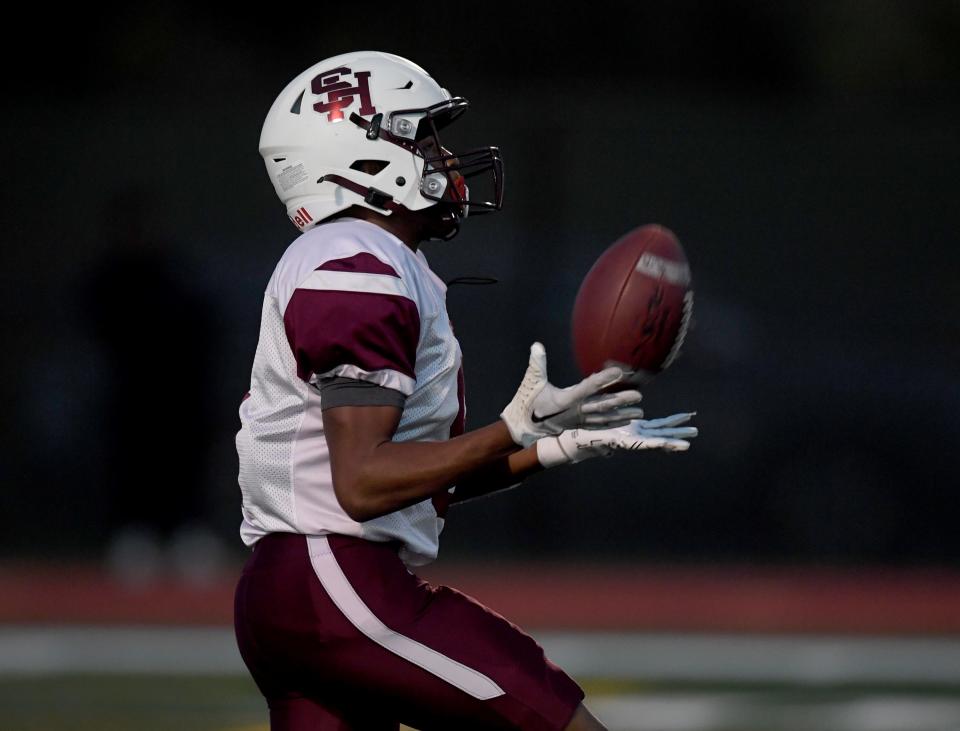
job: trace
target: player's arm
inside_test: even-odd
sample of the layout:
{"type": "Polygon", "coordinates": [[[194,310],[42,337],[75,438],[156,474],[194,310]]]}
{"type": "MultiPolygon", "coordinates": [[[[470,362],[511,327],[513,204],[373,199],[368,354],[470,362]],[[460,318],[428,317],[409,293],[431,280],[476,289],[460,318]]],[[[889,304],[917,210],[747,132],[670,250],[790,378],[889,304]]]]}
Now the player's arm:
{"type": "Polygon", "coordinates": [[[694,413],[680,413],[668,417],[651,420],[636,419],[624,426],[606,429],[579,429],[563,431],[559,435],[542,437],[532,446],[510,454],[472,472],[458,484],[450,502],[461,502],[517,485],[532,474],[553,467],[580,462],[598,456],[609,456],[618,451],[635,451],[653,449],[668,451],[686,451],[690,445],[688,440],[698,435],[697,427],[683,426],[693,417],[694,413]]]}
{"type": "Polygon", "coordinates": [[[689,440],[699,434],[696,427],[683,426],[694,414],[682,413],[656,420],[633,420],[625,426],[607,429],[582,429],[563,431],[559,435],[542,437],[532,446],[512,453],[472,472],[459,482],[451,498],[451,503],[461,502],[486,495],[507,488],[516,486],[529,476],[548,468],[580,462],[596,456],[609,456],[618,451],[636,451],[650,449],[660,449],[666,451],[686,451],[689,447],[689,440]]]}
{"type": "Polygon", "coordinates": [[[334,490],[339,503],[351,518],[358,521],[369,520],[426,499],[457,484],[469,475],[497,464],[519,450],[506,425],[501,421],[443,442],[393,442],[392,437],[399,423],[402,409],[392,406],[340,406],[323,410],[324,431],[329,449],[334,490]]]}
{"type": "Polygon", "coordinates": [[[538,459],[537,446],[531,446],[494,461],[472,472],[457,484],[455,492],[451,496],[451,503],[462,502],[515,486],[531,475],[545,469],[538,459]]]}
{"type": "Polygon", "coordinates": [[[531,350],[528,368],[518,391],[497,423],[442,442],[392,442],[403,411],[399,405],[341,405],[323,409],[324,431],[329,449],[334,491],[345,512],[356,521],[371,520],[463,483],[462,500],[511,485],[539,468],[534,441],[544,436],[557,434],[572,426],[600,428],[624,424],[643,412],[635,405],[641,396],[635,390],[603,395],[597,392],[623,377],[620,368],[605,369],[564,390],[551,385],[547,379],[546,356],[543,346],[536,342],[531,350]]]}

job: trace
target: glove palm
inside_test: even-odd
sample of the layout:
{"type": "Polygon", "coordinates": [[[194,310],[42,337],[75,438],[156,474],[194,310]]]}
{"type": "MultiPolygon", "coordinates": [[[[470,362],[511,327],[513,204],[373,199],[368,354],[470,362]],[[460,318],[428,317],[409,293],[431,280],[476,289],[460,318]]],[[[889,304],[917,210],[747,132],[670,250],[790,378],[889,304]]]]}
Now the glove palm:
{"type": "Polygon", "coordinates": [[[635,405],[643,398],[638,391],[631,390],[608,394],[598,394],[601,390],[620,381],[624,374],[623,369],[612,367],[592,374],[579,383],[566,388],[559,388],[548,382],[546,354],[542,344],[536,342],[531,346],[528,368],[516,394],[501,414],[515,442],[527,447],[543,436],[558,434],[567,429],[577,428],[598,429],[628,424],[630,420],[642,417],[644,411],[635,405]]]}
{"type": "Polygon", "coordinates": [[[698,428],[689,426],[678,426],[689,421],[696,413],[681,413],[653,420],[633,420],[626,426],[597,430],[586,430],[578,429],[565,431],[558,435],[544,438],[537,442],[537,455],[541,465],[548,468],[562,464],[579,462],[597,456],[608,456],[617,451],[633,451],[649,449],[662,449],[668,451],[686,451],[690,445],[688,439],[698,436],[698,428]]]}

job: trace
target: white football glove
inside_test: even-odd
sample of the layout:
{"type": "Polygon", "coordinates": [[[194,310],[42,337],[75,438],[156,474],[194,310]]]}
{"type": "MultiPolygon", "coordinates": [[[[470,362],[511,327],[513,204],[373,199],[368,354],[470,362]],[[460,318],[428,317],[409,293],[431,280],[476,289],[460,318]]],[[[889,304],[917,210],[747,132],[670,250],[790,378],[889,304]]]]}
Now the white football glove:
{"type": "Polygon", "coordinates": [[[578,429],[565,431],[558,435],[541,438],[537,443],[537,457],[542,466],[548,468],[570,463],[576,463],[592,457],[607,456],[621,450],[663,449],[669,451],[686,451],[690,445],[687,440],[697,436],[698,428],[677,426],[690,420],[695,412],[677,414],[659,419],[631,421],[627,426],[598,430],[586,430],[578,429]]]}
{"type": "Polygon", "coordinates": [[[598,429],[629,424],[630,420],[642,417],[644,411],[635,405],[643,398],[638,391],[629,390],[608,394],[597,394],[603,389],[618,382],[623,376],[622,369],[615,367],[605,369],[589,376],[578,384],[562,389],[548,383],[545,347],[537,341],[531,347],[528,368],[515,396],[500,415],[506,424],[514,441],[525,448],[543,436],[559,434],[566,429],[577,428],[598,429]]]}

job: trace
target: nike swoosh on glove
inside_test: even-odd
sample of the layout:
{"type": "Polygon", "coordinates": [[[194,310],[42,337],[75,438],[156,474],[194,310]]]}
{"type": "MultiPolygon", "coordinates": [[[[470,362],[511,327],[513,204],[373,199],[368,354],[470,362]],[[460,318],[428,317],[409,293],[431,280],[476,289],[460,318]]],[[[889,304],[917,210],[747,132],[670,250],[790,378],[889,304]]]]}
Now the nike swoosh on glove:
{"type": "Polygon", "coordinates": [[[644,411],[635,405],[643,398],[638,391],[630,390],[607,394],[597,393],[603,389],[620,381],[624,373],[619,367],[611,367],[590,375],[578,384],[565,388],[558,388],[548,382],[546,353],[543,344],[536,342],[531,345],[528,367],[517,393],[500,415],[506,424],[514,441],[523,446],[528,446],[543,436],[558,434],[564,430],[573,428],[600,429],[628,424],[632,420],[642,417],[644,411]]]}
{"type": "Polygon", "coordinates": [[[686,451],[691,446],[688,440],[698,435],[698,428],[688,426],[684,427],[678,426],[689,421],[696,412],[691,412],[650,420],[634,420],[626,426],[599,430],[568,430],[558,435],[542,438],[537,443],[537,456],[542,466],[547,468],[569,463],[576,463],[596,456],[608,456],[618,451],[633,451],[651,449],[662,449],[668,451],[686,451]]]}

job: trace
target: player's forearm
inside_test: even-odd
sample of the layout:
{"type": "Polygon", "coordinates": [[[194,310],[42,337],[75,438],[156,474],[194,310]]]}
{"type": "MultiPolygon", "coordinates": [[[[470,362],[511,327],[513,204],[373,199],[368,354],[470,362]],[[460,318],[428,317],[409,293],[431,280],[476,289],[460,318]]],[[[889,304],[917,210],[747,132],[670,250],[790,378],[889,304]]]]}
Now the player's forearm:
{"type": "Polygon", "coordinates": [[[460,502],[472,499],[516,485],[531,475],[544,469],[537,458],[537,450],[535,445],[499,459],[472,472],[457,483],[456,489],[452,496],[452,502],[460,502]]]}
{"type": "Polygon", "coordinates": [[[331,455],[335,492],[344,509],[354,520],[368,520],[397,510],[430,497],[456,484],[469,475],[518,451],[504,422],[498,422],[443,442],[382,442],[343,464],[339,464],[335,456],[331,455]]]}

